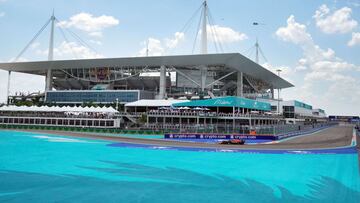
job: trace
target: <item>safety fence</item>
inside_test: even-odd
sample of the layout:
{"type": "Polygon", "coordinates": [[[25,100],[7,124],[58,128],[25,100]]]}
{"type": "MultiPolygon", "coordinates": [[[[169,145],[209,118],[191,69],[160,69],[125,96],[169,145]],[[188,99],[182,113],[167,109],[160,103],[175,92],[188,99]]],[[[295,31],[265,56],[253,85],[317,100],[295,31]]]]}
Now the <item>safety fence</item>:
{"type": "Polygon", "coordinates": [[[0,124],[0,129],[4,129],[33,130],[55,131],[63,131],[74,132],[95,133],[103,133],[124,134],[131,134],[152,135],[161,135],[165,133],[164,131],[144,130],[128,129],[130,130],[120,129],[111,129],[97,128],[77,127],[72,127],[52,126],[45,126],[25,125],[12,125],[0,124]]]}

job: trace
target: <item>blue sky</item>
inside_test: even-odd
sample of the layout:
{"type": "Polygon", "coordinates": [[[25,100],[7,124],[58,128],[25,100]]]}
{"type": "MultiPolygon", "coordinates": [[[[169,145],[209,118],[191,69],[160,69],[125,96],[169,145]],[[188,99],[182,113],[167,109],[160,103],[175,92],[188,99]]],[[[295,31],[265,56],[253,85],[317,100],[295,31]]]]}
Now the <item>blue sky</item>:
{"type": "MultiPolygon", "coordinates": [[[[248,51],[253,45],[257,36],[267,61],[261,58],[260,63],[271,70],[279,68],[283,70],[282,75],[297,87],[282,91],[282,98],[287,99],[298,99],[324,109],[330,114],[360,114],[360,53],[360,0],[326,1],[297,0],[289,1],[281,0],[275,1],[227,0],[207,0],[214,21],[212,25],[221,39],[225,52],[239,52],[251,58],[256,57],[248,51]],[[254,21],[262,23],[259,27],[251,25],[254,21]]],[[[55,59],[136,56],[143,55],[146,42],[149,41],[150,55],[191,54],[199,20],[198,14],[186,31],[181,29],[200,6],[203,0],[137,0],[119,1],[111,0],[103,1],[91,0],[56,1],[34,0],[30,1],[18,0],[0,0],[0,61],[8,61],[14,58],[49,18],[53,9],[60,22],[55,31],[55,59]],[[58,27],[71,30],[76,33],[96,51],[83,46],[68,35],[68,42],[65,41],[58,27]]],[[[22,74],[14,74],[11,84],[11,92],[44,90],[43,79],[22,74]]],[[[49,38],[49,29],[46,29],[36,42],[22,56],[20,60],[45,60],[49,38]]],[[[0,100],[5,101],[6,72],[0,71],[0,100]]],[[[209,51],[215,53],[214,43],[209,42],[209,51]]],[[[198,45],[193,53],[199,53],[198,45]]]]}

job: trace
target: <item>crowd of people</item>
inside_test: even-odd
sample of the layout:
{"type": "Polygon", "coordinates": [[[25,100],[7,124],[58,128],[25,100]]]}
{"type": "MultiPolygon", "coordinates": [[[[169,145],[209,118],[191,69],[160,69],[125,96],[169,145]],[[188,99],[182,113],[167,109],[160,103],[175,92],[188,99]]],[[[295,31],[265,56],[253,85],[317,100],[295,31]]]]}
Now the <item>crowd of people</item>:
{"type": "Polygon", "coordinates": [[[0,111],[0,116],[13,117],[38,117],[57,118],[83,118],[102,119],[111,119],[115,117],[115,115],[110,113],[89,112],[18,112],[4,111],[0,111]]]}
{"type": "Polygon", "coordinates": [[[191,109],[174,109],[168,108],[170,109],[158,109],[150,110],[147,115],[170,115],[191,116],[199,116],[220,117],[269,117],[275,117],[278,115],[274,115],[270,113],[266,113],[257,111],[250,111],[246,113],[240,112],[242,111],[228,112],[217,112],[219,113],[209,110],[211,109],[195,109],[197,108],[191,109]]]}

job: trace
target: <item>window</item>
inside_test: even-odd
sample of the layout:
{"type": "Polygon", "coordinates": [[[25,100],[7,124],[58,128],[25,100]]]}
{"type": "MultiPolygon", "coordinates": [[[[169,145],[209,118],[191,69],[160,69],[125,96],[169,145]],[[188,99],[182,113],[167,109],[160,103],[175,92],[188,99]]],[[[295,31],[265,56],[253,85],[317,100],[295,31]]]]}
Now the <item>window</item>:
{"type": "Polygon", "coordinates": [[[106,126],[114,126],[114,121],[106,121],[106,126]]]}
{"type": "Polygon", "coordinates": [[[47,92],[47,102],[74,102],[78,103],[87,102],[106,103],[110,103],[116,101],[116,99],[119,99],[119,102],[130,102],[137,101],[139,92],[137,91],[78,91],[74,92],[74,91],[63,92],[58,91],[60,92],[52,91],[54,92],[47,92]]]}
{"type": "Polygon", "coordinates": [[[294,106],[283,106],[283,114],[285,118],[295,118],[294,106]]]}
{"type": "Polygon", "coordinates": [[[99,121],[97,120],[94,121],[94,126],[99,126],[99,121]]]}

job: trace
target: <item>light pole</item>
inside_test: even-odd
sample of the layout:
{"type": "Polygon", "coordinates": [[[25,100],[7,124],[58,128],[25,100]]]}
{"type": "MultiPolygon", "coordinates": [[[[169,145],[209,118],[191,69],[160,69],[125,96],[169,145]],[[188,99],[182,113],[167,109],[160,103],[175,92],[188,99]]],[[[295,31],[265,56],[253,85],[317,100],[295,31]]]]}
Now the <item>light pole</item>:
{"type": "Polygon", "coordinates": [[[119,100],[120,99],[116,98],[116,109],[118,112],[118,106],[119,100]]]}
{"type": "Polygon", "coordinates": [[[252,127],[251,113],[250,111],[249,118],[249,133],[251,133],[252,127]]]}
{"type": "MultiPolygon", "coordinates": [[[[278,116],[280,113],[280,88],[278,88],[278,107],[277,105],[278,116]]],[[[280,74],[282,70],[280,69],[275,70],[277,71],[279,78],[280,76],[280,74]]]]}
{"type": "MultiPolygon", "coordinates": [[[[259,50],[260,52],[265,59],[263,52],[262,54],[262,52],[258,42],[258,38],[256,35],[256,40],[255,47],[256,51],[255,49],[256,53],[255,51],[256,54],[255,57],[255,61],[258,65],[259,63],[259,50]]],[[[254,26],[265,25],[264,23],[254,22],[253,23],[254,26]]],[[[258,35],[258,32],[255,34],[258,35]]]]}

